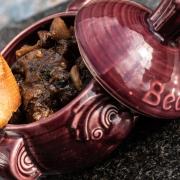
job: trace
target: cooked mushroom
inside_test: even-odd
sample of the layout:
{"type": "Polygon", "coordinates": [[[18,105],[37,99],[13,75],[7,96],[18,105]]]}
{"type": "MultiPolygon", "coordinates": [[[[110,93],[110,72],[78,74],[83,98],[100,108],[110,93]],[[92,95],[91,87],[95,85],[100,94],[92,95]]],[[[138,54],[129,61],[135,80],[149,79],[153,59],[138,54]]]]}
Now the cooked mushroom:
{"type": "Polygon", "coordinates": [[[81,90],[82,86],[82,82],[80,78],[80,75],[77,65],[74,65],[71,69],[70,74],[73,82],[77,90],[81,90]]]}
{"type": "Polygon", "coordinates": [[[65,23],[62,19],[58,17],[59,18],[55,18],[52,23],[50,29],[50,31],[53,37],[58,40],[61,39],[69,39],[71,36],[71,34],[68,28],[65,23]]]}
{"type": "Polygon", "coordinates": [[[32,46],[28,45],[25,45],[20,48],[22,49],[17,50],[16,53],[16,57],[19,58],[32,51],[33,50],[38,48],[38,44],[36,44],[32,46]]]}

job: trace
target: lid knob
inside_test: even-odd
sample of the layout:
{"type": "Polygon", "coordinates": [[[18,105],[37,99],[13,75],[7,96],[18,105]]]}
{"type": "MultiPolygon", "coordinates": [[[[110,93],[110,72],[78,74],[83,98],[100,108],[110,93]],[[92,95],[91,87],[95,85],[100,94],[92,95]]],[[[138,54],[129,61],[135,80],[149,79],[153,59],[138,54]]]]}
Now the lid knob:
{"type": "Polygon", "coordinates": [[[174,41],[179,35],[180,31],[180,0],[162,0],[162,1],[155,11],[152,14],[149,18],[148,21],[150,25],[151,30],[156,33],[154,34],[159,37],[164,42],[174,41]]]}

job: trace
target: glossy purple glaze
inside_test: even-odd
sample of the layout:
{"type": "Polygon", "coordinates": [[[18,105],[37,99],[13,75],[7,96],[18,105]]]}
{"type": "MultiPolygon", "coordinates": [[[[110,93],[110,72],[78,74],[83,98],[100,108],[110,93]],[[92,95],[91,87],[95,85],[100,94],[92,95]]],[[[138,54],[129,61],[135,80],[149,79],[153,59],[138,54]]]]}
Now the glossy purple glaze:
{"type": "Polygon", "coordinates": [[[70,11],[75,11],[76,12],[83,6],[89,2],[93,0],[74,0],[68,5],[67,9],[68,13],[70,11]]]}
{"type": "MultiPolygon", "coordinates": [[[[12,156],[11,160],[6,160],[10,164],[17,165],[17,152],[16,148],[19,141],[22,140],[25,145],[27,154],[32,160],[33,164],[29,163],[36,169],[38,174],[45,172],[70,172],[79,170],[92,165],[100,161],[112,152],[118,145],[129,133],[133,126],[136,117],[122,110],[113,99],[109,97],[99,85],[93,80],[92,80],[79,96],[66,106],[48,118],[31,124],[23,125],[8,125],[4,130],[7,135],[6,139],[2,141],[3,137],[0,136],[0,152],[6,155],[8,153],[12,156]],[[14,137],[10,136],[10,134],[16,134],[20,137],[13,141],[13,147],[11,142],[14,137]]],[[[21,33],[3,50],[2,54],[10,65],[16,60],[15,55],[15,51],[22,45],[28,43],[32,43],[37,41],[37,31],[41,29],[48,28],[53,18],[60,16],[65,20],[68,25],[73,25],[74,21],[74,13],[61,13],[46,18],[33,25],[21,33]]],[[[29,176],[29,171],[23,163],[21,168],[24,168],[24,172],[20,171],[14,175],[17,179],[21,179],[24,174],[28,174],[26,179],[31,179],[29,176]]],[[[12,166],[6,166],[7,171],[12,171],[12,166]]],[[[3,171],[2,167],[0,165],[0,171],[3,171]]],[[[0,159],[2,157],[0,153],[0,159]]]]}
{"type": "MultiPolygon", "coordinates": [[[[89,68],[98,82],[111,94],[120,102],[130,108],[142,114],[158,118],[169,119],[179,118],[180,116],[180,48],[160,43],[160,39],[158,39],[156,35],[160,32],[153,33],[150,31],[147,19],[151,16],[151,11],[144,7],[136,3],[130,1],[108,0],[99,1],[99,0],[88,4],[81,9],[80,10],[77,15],[75,29],[78,42],[81,54],[83,56],[88,68],[89,68]]],[[[177,27],[175,18],[173,16],[174,27],[177,27]]],[[[165,11],[159,11],[159,16],[165,11]]],[[[179,18],[179,14],[175,16],[179,18]]]]}
{"type": "Polygon", "coordinates": [[[22,180],[31,180],[35,179],[41,175],[40,171],[38,169],[31,160],[25,149],[23,138],[18,135],[19,134],[13,133],[4,132],[4,133],[0,135],[0,179],[2,178],[6,180],[12,179],[16,178],[22,180]]]}

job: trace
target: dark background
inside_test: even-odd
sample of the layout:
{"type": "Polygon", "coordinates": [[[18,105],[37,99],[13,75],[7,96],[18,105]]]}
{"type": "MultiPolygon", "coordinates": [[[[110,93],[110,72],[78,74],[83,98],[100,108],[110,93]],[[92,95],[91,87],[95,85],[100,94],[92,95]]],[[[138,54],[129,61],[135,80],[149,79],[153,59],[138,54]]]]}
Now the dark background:
{"type": "MultiPolygon", "coordinates": [[[[60,175],[45,175],[40,179],[54,179],[77,180],[82,180],[80,179],[89,180],[111,180],[109,179],[118,180],[176,180],[180,180],[180,120],[168,121],[158,120],[145,118],[141,118],[134,129],[129,138],[125,140],[109,158],[100,164],[87,170],[77,173],[79,174],[60,175]]],[[[0,30],[0,50],[19,32],[23,29],[37,20],[48,15],[65,10],[68,2],[60,5],[52,9],[48,10],[22,22],[16,23],[11,23],[7,26],[0,30]]],[[[143,0],[147,5],[154,7],[158,4],[158,1],[153,0],[143,0]]],[[[136,0],[142,2],[142,0],[136,0]]]]}

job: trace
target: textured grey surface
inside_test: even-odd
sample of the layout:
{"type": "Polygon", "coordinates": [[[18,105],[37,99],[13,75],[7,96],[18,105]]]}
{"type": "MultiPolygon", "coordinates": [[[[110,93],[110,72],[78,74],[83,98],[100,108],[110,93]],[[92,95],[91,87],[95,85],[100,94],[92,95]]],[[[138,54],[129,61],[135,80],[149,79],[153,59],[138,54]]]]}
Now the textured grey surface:
{"type": "Polygon", "coordinates": [[[58,4],[69,1],[67,0],[31,0],[31,4],[29,0],[11,0],[3,1],[5,0],[0,0],[0,5],[1,3],[0,10],[0,20],[1,18],[0,25],[0,29],[4,26],[9,22],[18,22],[32,16],[33,15],[39,13],[37,12],[42,12],[42,11],[55,6],[58,4]]]}
{"type": "MultiPolygon", "coordinates": [[[[100,164],[87,170],[80,172],[76,174],[66,175],[48,175],[50,176],[45,175],[40,179],[53,179],[76,180],[119,180],[180,180],[180,120],[172,121],[161,121],[153,119],[141,118],[139,122],[137,123],[135,128],[127,140],[125,140],[111,156],[106,160],[100,164]]],[[[49,10],[34,17],[18,24],[11,24],[7,27],[0,31],[0,46],[1,48],[6,45],[8,41],[18,33],[22,29],[38,19],[39,19],[50,14],[64,10],[67,4],[64,4],[53,9],[49,10]]],[[[158,4],[158,1],[152,0],[144,0],[147,5],[154,7],[158,4]]],[[[141,0],[136,0],[140,2],[144,2],[141,0]]]]}

